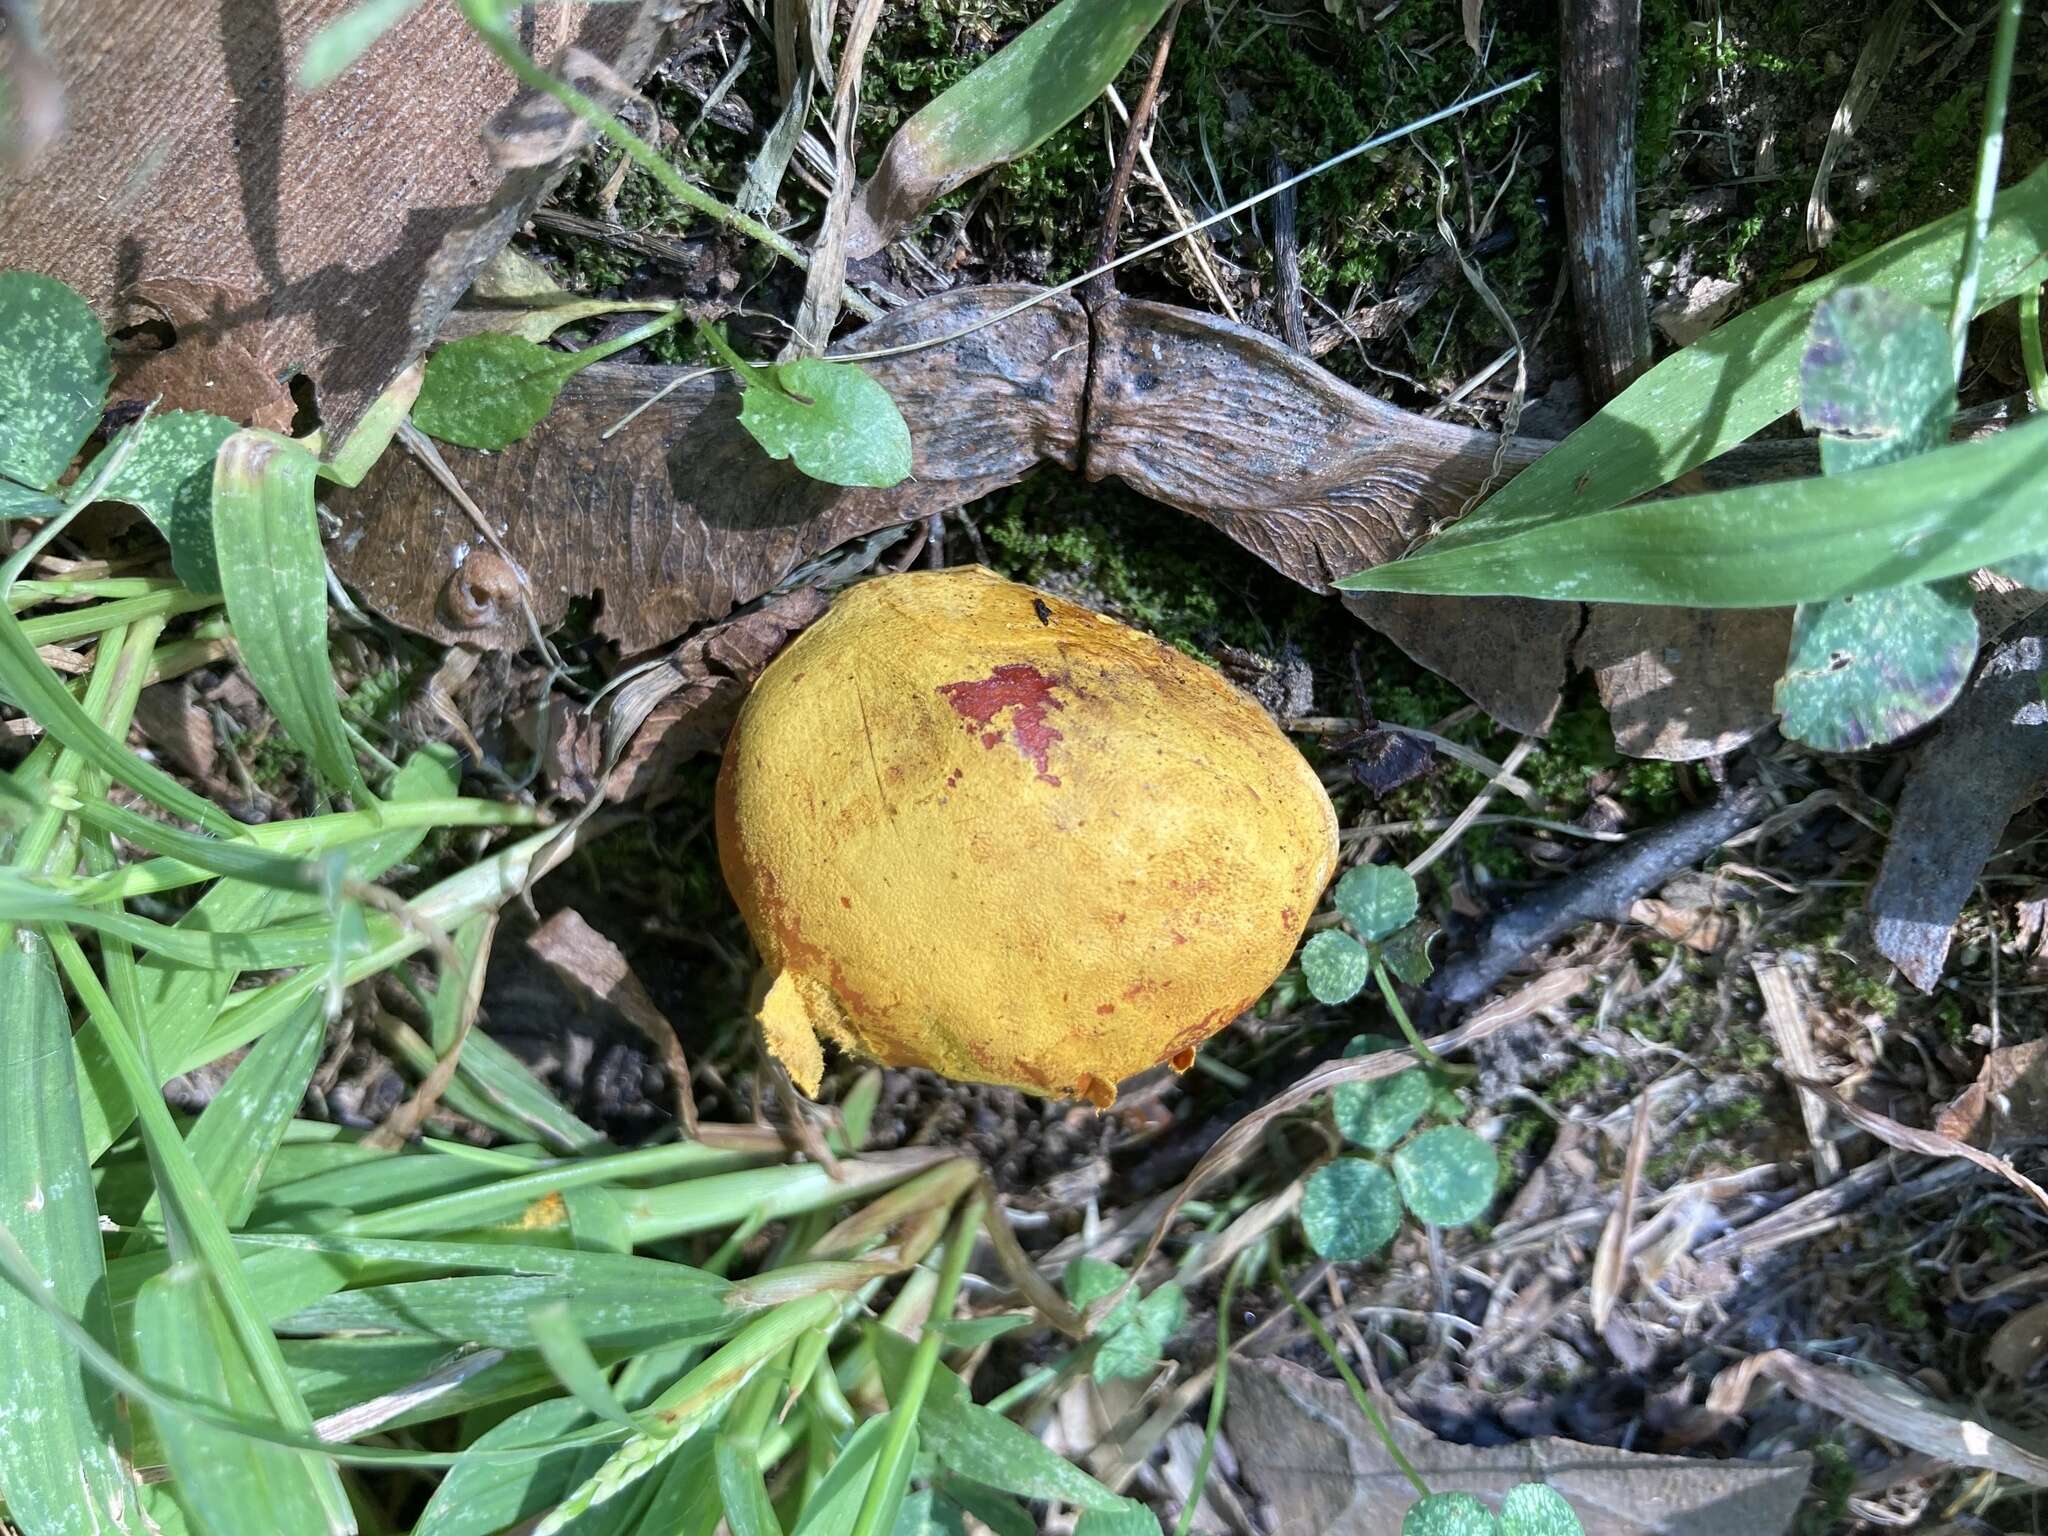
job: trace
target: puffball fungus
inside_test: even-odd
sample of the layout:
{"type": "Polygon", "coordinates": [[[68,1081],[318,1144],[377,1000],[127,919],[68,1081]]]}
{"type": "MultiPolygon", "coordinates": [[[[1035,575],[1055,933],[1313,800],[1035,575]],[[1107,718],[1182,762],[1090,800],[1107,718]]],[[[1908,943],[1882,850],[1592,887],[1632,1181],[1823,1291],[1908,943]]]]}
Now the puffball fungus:
{"type": "Polygon", "coordinates": [[[765,670],[742,709],[725,753],[717,795],[717,835],[724,876],[774,977],[759,1013],[769,1048],[808,1094],[820,1086],[823,1038],[891,1066],[926,1066],[949,1077],[1113,1104],[1118,1081],[1162,1061],[1184,1072],[1200,1044],[1250,1007],[1286,965],[1336,863],[1337,820],[1315,773],[1266,714],[1212,669],[1108,617],[973,566],[876,578],[848,591],[765,670]]]}

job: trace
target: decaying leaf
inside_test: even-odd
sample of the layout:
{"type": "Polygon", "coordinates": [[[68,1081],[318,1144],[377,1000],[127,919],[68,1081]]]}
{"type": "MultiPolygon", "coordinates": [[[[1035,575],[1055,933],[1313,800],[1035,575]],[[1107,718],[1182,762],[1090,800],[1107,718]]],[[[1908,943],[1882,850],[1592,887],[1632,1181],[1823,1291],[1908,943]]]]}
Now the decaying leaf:
{"type": "Polygon", "coordinates": [[[679,1121],[688,1137],[697,1134],[697,1115],[687,1062],[674,1026],[655,1004],[618,945],[592,927],[573,907],[559,910],[528,937],[526,947],[576,993],[614,1009],[648,1039],[670,1078],[679,1121]]]}
{"type": "Polygon", "coordinates": [[[720,749],[751,683],[789,640],[824,613],[828,596],[818,588],[805,586],[776,597],[759,609],[692,634],[669,658],[663,673],[675,683],[626,733],[628,744],[606,780],[606,797],[616,802],[646,794],[657,804],[675,765],[691,755],[720,749]]]}
{"type": "MultiPolygon", "coordinates": [[[[339,437],[425,346],[476,270],[505,242],[552,179],[552,164],[506,174],[494,167],[479,130],[515,96],[516,84],[451,4],[419,6],[320,96],[293,91],[294,61],[313,35],[356,0],[313,0],[289,6],[225,5],[212,26],[152,24],[120,0],[80,0],[44,8],[49,66],[64,83],[67,127],[22,174],[0,182],[0,265],[42,272],[73,285],[109,320],[131,283],[197,274],[231,292],[265,295],[259,307],[227,311],[248,352],[276,371],[297,367],[314,379],[327,428],[339,437]]],[[[637,76],[653,59],[667,7],[647,0],[632,5],[544,6],[532,12],[530,47],[545,62],[572,45],[607,59],[620,76],[637,76]]],[[[558,151],[579,141],[557,134],[558,151]]]]}
{"type": "Polygon", "coordinates": [[[1945,715],[1938,734],[1919,752],[1898,803],[1891,842],[1869,898],[1876,946],[1922,991],[1932,991],[1940,977],[1954,925],[2013,813],[2037,794],[2048,777],[2048,708],[2041,689],[2048,638],[2048,620],[2035,616],[1994,649],[1963,698],[1945,715]]]}
{"type": "MultiPolygon", "coordinates": [[[[863,366],[899,406],[911,427],[915,472],[910,482],[886,490],[841,488],[810,479],[789,463],[769,460],[738,422],[739,390],[721,375],[686,383],[608,440],[599,434],[673,377],[673,370],[600,364],[571,376],[547,419],[501,454],[444,449],[448,463],[529,577],[536,616],[544,629],[558,625],[576,595],[602,594],[596,629],[628,652],[648,649],[771,590],[800,563],[868,532],[955,507],[1015,482],[1042,461],[1076,467],[1081,394],[1086,376],[1086,317],[1077,302],[1048,303],[953,344],[863,366]]],[[[335,568],[381,614],[443,642],[509,650],[528,643],[527,626],[516,605],[449,605],[442,596],[478,542],[466,520],[445,515],[448,497],[421,465],[389,453],[358,490],[331,498],[346,530],[329,548],[335,568]]],[[[892,345],[963,329],[1030,292],[998,287],[958,291],[899,310],[858,335],[861,347],[892,345]]]]}
{"type": "Polygon", "coordinates": [[[1393,642],[1408,658],[1455,683],[1492,718],[1516,731],[1539,735],[1548,731],[1560,703],[1568,672],[1573,638],[1582,627],[1582,605],[1513,598],[1450,599],[1424,595],[1346,593],[1342,598],[1349,611],[1393,642]]]}
{"type": "Polygon", "coordinates": [[[2024,1383],[2048,1356],[2048,1303],[2038,1303],[2014,1315],[1999,1327],[1986,1347],[1986,1362],[1992,1369],[2015,1383],[2024,1383]]]}
{"type": "Polygon", "coordinates": [[[1600,701],[1607,710],[1617,749],[1631,757],[1684,761],[1724,755],[1748,741],[1773,722],[1772,687],[1785,665],[1791,629],[1789,609],[1717,610],[1601,603],[1588,605],[1587,622],[1572,651],[1576,665],[1595,672],[1600,701]]]}
{"type": "MultiPolygon", "coordinates": [[[[1412,1421],[1389,1412],[1395,1438],[1431,1486],[1469,1493],[1496,1509],[1509,1487],[1532,1480],[1549,1486],[1569,1502],[1588,1536],[1776,1536],[1788,1528],[1807,1485],[1811,1460],[1800,1454],[1765,1462],[1721,1461],[1643,1454],[1549,1437],[1496,1447],[1461,1446],[1438,1440],[1412,1421]]],[[[1272,1509],[1271,1530],[1333,1536],[1398,1536],[1415,1492],[1341,1384],[1284,1361],[1259,1359],[1233,1364],[1225,1429],[1247,1481],[1272,1509]]]]}
{"type": "Polygon", "coordinates": [[[1940,1111],[1934,1125],[1939,1134],[1980,1147],[2002,1138],[2028,1138],[2048,1134],[2048,1040],[2036,1040],[1997,1049],[1988,1054],[1975,1082],[1940,1111]]]}
{"type": "Polygon", "coordinates": [[[134,284],[124,297],[131,314],[138,308],[161,316],[171,326],[175,338],[167,348],[119,353],[110,403],[157,401],[157,411],[204,410],[240,425],[289,432],[297,408],[282,378],[283,365],[254,351],[270,338],[265,322],[268,306],[249,292],[191,278],[165,277],[134,284]]]}
{"type": "Polygon", "coordinates": [[[1759,1378],[1777,1382],[1805,1402],[1845,1418],[1878,1435],[1947,1463],[1995,1470],[2034,1485],[2048,1485],[2048,1457],[2025,1444],[2016,1432],[1978,1418],[1965,1417],[1895,1377],[1875,1371],[1858,1373],[1804,1359],[1786,1350],[1771,1350],[1726,1368],[1716,1379],[1707,1401],[1710,1412],[1738,1414],[1759,1378]]]}

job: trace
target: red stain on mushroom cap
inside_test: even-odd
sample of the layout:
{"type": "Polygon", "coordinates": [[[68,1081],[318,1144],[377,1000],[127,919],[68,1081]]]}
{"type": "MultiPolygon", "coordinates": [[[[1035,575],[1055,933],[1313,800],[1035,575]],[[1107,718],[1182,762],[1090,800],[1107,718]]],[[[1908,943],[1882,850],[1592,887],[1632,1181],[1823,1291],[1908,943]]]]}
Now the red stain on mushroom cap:
{"type": "MultiPolygon", "coordinates": [[[[1048,711],[1065,709],[1065,705],[1052,695],[1057,682],[1028,664],[1007,664],[996,666],[986,679],[958,681],[938,686],[937,691],[946,697],[953,710],[976,729],[988,727],[1004,709],[1011,710],[1008,735],[1017,752],[1033,764],[1041,781],[1057,787],[1061,781],[1048,771],[1051,747],[1063,739],[1063,734],[1048,722],[1048,711]]],[[[980,739],[984,748],[992,748],[1003,739],[1001,730],[982,730],[980,739]]]]}

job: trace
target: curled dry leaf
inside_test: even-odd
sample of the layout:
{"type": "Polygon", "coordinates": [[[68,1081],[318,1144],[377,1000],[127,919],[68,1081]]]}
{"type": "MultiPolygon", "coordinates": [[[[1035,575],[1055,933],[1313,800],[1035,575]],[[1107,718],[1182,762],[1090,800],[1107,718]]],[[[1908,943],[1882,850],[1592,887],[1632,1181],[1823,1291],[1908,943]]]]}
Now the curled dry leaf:
{"type": "MultiPolygon", "coordinates": [[[[871,531],[950,509],[1017,481],[1044,460],[1077,467],[1080,403],[1086,368],[1086,318],[1076,302],[1043,305],[948,346],[865,366],[896,402],[911,427],[915,470],[909,483],[886,490],[842,488],[811,480],[788,462],[769,460],[738,422],[739,391],[723,374],[686,383],[607,441],[599,434],[675,376],[673,370],[600,364],[571,376],[550,414],[525,438],[498,455],[447,447],[443,456],[527,575],[541,627],[559,625],[575,595],[602,594],[596,629],[628,652],[647,649],[770,591],[800,563],[871,531]]],[[[440,515],[447,496],[419,464],[388,454],[359,489],[332,497],[346,531],[329,549],[336,569],[382,615],[445,643],[509,649],[528,643],[517,608],[452,618],[440,597],[474,541],[466,523],[440,515]]],[[[888,346],[948,333],[984,319],[1029,292],[1015,287],[960,291],[899,310],[858,335],[861,347],[888,346]]]]}
{"type": "MultiPolygon", "coordinates": [[[[1455,519],[1490,484],[1533,461],[1549,444],[1479,433],[1403,412],[1348,386],[1271,337],[1215,317],[1149,302],[1115,300],[1092,313],[1064,296],[943,345],[862,366],[892,397],[910,426],[915,470],[908,483],[881,491],[826,487],[763,457],[736,422],[736,390],[722,377],[685,382],[609,440],[602,430],[676,376],[672,370],[598,365],[575,375],[538,429],[499,455],[447,450],[448,462],[530,576],[542,627],[559,623],[573,596],[602,593],[597,630],[630,651],[655,645],[775,588],[801,563],[851,539],[961,506],[1048,463],[1122,481],[1213,524],[1291,579],[1322,592],[1338,577],[1396,556],[1427,530],[1455,519]]],[[[330,497],[346,528],[331,552],[336,569],[385,617],[447,643],[512,649],[529,638],[517,612],[451,614],[442,594],[472,547],[464,525],[443,515],[446,494],[416,465],[389,455],[359,490],[330,497]]],[[[1541,730],[1554,713],[1582,612],[1576,603],[1352,598],[1352,609],[1516,728],[1541,730]]],[[[849,340],[842,353],[950,336],[1032,295],[1029,287],[996,286],[948,292],[900,309],[849,340]]],[[[1812,461],[1811,446],[1770,444],[1706,468],[1709,485],[1812,461]]]]}
{"type": "MultiPolygon", "coordinates": [[[[1433,1487],[1469,1493],[1494,1509],[1510,1487],[1532,1481],[1547,1485],[1568,1501],[1588,1536],[1778,1536],[1790,1526],[1807,1486],[1811,1462],[1803,1453],[1769,1461],[1715,1460],[1644,1454],[1549,1437],[1486,1448],[1443,1442],[1398,1413],[1387,1413],[1401,1450],[1433,1487]]],[[[1241,1469],[1275,1516],[1270,1529],[1333,1536],[1400,1536],[1404,1512],[1416,1500],[1413,1486],[1361,1414],[1344,1385],[1285,1361],[1258,1359],[1233,1364],[1225,1429],[1241,1469]]]]}
{"type": "Polygon", "coordinates": [[[1962,1158],[2005,1179],[2030,1197],[2044,1212],[2048,1212],[2048,1192],[2008,1161],[1939,1132],[1907,1126],[1838,1094],[1832,1087],[1813,1079],[1797,1079],[1800,1086],[1855,1125],[1892,1147],[1936,1158],[1962,1158]]]}
{"type": "Polygon", "coordinates": [[[1758,1380],[1774,1381],[1810,1405],[1854,1422],[1873,1433],[1944,1462],[1996,1471],[2033,1485],[2048,1485],[2048,1457],[2022,1443],[2016,1433],[1982,1419],[1967,1417],[1930,1398],[1895,1377],[1872,1370],[1860,1374],[1807,1360],[1782,1349],[1751,1357],[1719,1373],[1709,1394],[1707,1410],[1727,1417],[1739,1414],[1758,1380]]]}
{"type": "MultiPolygon", "coordinates": [[[[129,284],[197,273],[233,292],[265,295],[241,344],[268,367],[298,367],[314,378],[326,427],[341,437],[430,339],[477,269],[508,240],[553,177],[552,163],[506,174],[493,167],[479,131],[518,87],[453,5],[421,5],[375,44],[342,80],[316,96],[286,88],[312,34],[353,7],[355,0],[222,7],[213,26],[151,24],[176,13],[160,5],[143,15],[123,0],[76,0],[44,9],[49,66],[65,85],[67,128],[23,173],[0,181],[0,265],[44,273],[73,285],[109,320],[129,284]]],[[[667,6],[643,0],[629,5],[543,6],[533,12],[530,48],[546,62],[573,44],[606,59],[619,76],[636,77],[653,60],[667,6]]]]}
{"type": "Polygon", "coordinates": [[[1960,1142],[1983,1146],[1998,1138],[2030,1138],[2048,1134],[2048,1040],[2035,1040],[1990,1051],[1975,1082],[1940,1111],[1935,1123],[1936,1132],[1960,1142]]]}

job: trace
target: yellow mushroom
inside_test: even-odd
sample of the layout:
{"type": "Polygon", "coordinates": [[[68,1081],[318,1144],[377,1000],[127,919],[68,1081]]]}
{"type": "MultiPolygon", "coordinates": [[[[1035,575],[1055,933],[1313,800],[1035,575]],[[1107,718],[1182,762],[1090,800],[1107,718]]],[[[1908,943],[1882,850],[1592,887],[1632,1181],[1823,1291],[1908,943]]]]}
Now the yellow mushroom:
{"type": "Polygon", "coordinates": [[[1336,862],[1336,818],[1314,772],[1262,710],[1214,671],[1152,637],[1074,604],[971,567],[877,578],[850,590],[770,665],[747,700],[727,747],[716,802],[723,872],[773,977],[759,1016],[770,1048],[807,1093],[819,1087],[823,1039],[891,1066],[927,1066],[951,1078],[1113,1103],[1118,1082],[1161,1061],[1185,1071],[1198,1045],[1249,1008],[1288,962],[1336,862]]]}

